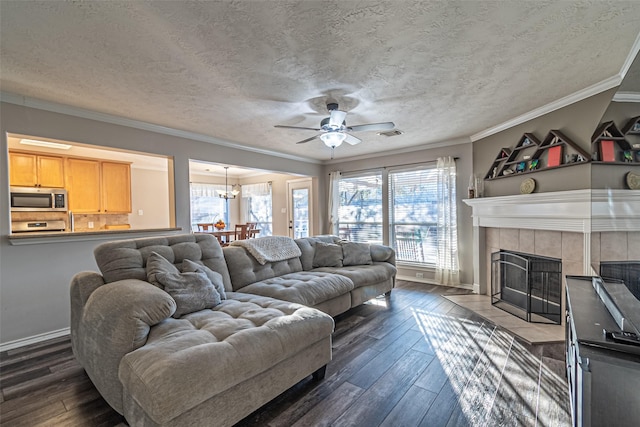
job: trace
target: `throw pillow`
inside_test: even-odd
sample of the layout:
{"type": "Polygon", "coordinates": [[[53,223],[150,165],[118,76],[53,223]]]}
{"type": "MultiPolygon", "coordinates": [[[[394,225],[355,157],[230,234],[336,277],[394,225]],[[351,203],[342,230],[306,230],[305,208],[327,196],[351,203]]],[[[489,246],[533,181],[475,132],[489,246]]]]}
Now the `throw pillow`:
{"type": "Polygon", "coordinates": [[[188,259],[185,259],[182,264],[182,272],[204,272],[207,276],[216,289],[220,296],[223,301],[227,298],[224,287],[222,275],[219,273],[212,270],[206,266],[197,263],[188,259]]]}
{"type": "Polygon", "coordinates": [[[158,282],[157,278],[157,274],[162,273],[181,273],[176,266],[156,252],[152,252],[147,259],[146,267],[147,279],[148,282],[161,289],[164,287],[158,282]]]}
{"type": "Polygon", "coordinates": [[[352,242],[341,242],[343,253],[343,266],[360,265],[369,265],[373,263],[370,250],[370,245],[366,243],[352,242]]]}
{"type": "Polygon", "coordinates": [[[205,309],[214,307],[221,303],[220,296],[213,285],[204,272],[193,272],[181,273],[157,273],[156,277],[159,283],[163,286],[165,291],[175,300],[177,308],[172,317],[179,318],[184,315],[205,309]]]}
{"type": "Polygon", "coordinates": [[[313,268],[322,267],[339,267],[343,266],[343,256],[342,247],[336,244],[321,242],[319,241],[315,243],[315,251],[313,263],[313,268]]]}

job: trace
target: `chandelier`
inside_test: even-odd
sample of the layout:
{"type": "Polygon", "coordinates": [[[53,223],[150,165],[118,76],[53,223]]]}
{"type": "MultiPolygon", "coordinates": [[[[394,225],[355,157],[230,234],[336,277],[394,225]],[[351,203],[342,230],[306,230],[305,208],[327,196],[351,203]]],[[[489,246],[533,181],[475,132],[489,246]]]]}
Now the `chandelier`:
{"type": "Polygon", "coordinates": [[[225,171],[225,189],[223,190],[217,190],[219,197],[224,199],[227,200],[231,199],[235,199],[236,197],[240,192],[237,188],[237,185],[233,185],[231,188],[231,191],[228,191],[229,186],[228,185],[228,166],[224,167],[225,171]]]}

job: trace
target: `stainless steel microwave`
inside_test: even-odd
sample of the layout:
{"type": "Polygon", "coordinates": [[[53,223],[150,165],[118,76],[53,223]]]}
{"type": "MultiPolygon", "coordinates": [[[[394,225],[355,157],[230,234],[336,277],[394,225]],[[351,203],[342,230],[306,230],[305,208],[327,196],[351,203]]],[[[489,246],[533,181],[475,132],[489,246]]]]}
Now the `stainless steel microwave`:
{"type": "Polygon", "coordinates": [[[20,187],[10,187],[10,200],[12,212],[32,212],[36,211],[63,212],[68,212],[68,202],[67,193],[66,189],[52,188],[20,187]]]}

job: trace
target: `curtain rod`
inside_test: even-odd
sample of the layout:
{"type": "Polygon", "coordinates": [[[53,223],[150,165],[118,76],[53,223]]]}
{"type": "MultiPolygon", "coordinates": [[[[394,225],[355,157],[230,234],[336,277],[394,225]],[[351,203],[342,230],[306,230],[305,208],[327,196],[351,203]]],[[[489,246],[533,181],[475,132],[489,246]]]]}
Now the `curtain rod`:
{"type": "MultiPolygon", "coordinates": [[[[355,173],[359,172],[370,171],[380,169],[386,169],[398,167],[403,166],[410,166],[424,164],[428,164],[435,163],[438,161],[436,160],[431,160],[429,161],[400,164],[396,165],[384,166],[380,168],[371,168],[356,170],[349,170],[344,172],[349,173],[355,173]]],[[[453,157],[454,160],[458,160],[461,158],[457,157],[453,157]]]]}

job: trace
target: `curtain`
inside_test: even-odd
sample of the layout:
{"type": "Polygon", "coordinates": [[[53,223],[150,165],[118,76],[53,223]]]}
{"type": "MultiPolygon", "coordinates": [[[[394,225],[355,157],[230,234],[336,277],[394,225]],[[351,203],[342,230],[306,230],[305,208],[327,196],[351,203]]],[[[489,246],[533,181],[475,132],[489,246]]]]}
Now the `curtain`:
{"type": "Polygon", "coordinates": [[[203,183],[191,183],[190,186],[192,199],[196,197],[219,197],[217,190],[225,191],[226,190],[224,185],[213,184],[203,183]]]}
{"type": "Polygon", "coordinates": [[[338,227],[338,209],[340,204],[339,197],[339,186],[341,175],[341,171],[335,171],[330,173],[329,183],[328,202],[328,207],[329,229],[330,234],[338,235],[339,232],[338,227]]]}
{"type": "Polygon", "coordinates": [[[264,182],[266,183],[248,184],[242,185],[242,197],[244,198],[264,196],[269,196],[271,193],[271,182],[264,182]]]}
{"type": "Polygon", "coordinates": [[[460,283],[459,276],[459,268],[457,242],[456,186],[456,169],[455,160],[450,156],[437,159],[437,164],[438,179],[437,186],[438,195],[437,234],[436,281],[444,285],[457,285],[460,283]]]}

